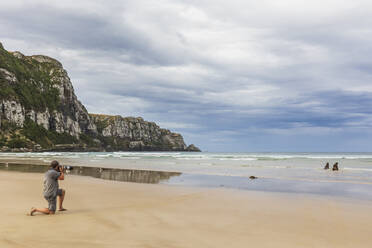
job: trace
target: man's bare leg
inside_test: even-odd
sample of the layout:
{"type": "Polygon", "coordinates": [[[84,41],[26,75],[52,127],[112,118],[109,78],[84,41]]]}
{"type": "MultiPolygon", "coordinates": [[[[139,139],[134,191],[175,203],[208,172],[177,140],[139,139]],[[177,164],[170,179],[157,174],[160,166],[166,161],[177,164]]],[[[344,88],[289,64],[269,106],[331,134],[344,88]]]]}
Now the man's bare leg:
{"type": "Polygon", "coordinates": [[[59,211],[65,211],[68,210],[62,207],[64,206],[62,206],[65,196],[65,191],[66,190],[62,189],[62,195],[60,196],[58,196],[59,206],[59,211]]]}
{"type": "Polygon", "coordinates": [[[35,208],[31,208],[30,214],[32,217],[34,213],[37,212],[38,212],[49,215],[50,213],[51,215],[54,214],[56,213],[53,211],[51,211],[47,208],[39,208],[41,209],[35,208]]]}

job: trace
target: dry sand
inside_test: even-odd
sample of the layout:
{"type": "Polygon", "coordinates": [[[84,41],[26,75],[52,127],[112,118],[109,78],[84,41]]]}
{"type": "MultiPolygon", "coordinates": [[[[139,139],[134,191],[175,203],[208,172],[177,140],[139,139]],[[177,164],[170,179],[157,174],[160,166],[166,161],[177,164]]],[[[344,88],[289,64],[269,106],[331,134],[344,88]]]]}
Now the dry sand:
{"type": "Polygon", "coordinates": [[[25,215],[32,206],[43,207],[47,205],[41,194],[43,174],[8,172],[1,171],[0,176],[0,212],[1,216],[0,233],[0,248],[30,247],[34,248],[53,247],[90,247],[143,247],[147,248],[208,247],[283,247],[287,248],[320,247],[372,247],[372,211],[371,202],[358,202],[341,199],[329,199],[318,196],[306,196],[285,194],[213,189],[186,188],[162,185],[152,185],[106,181],[87,177],[69,176],[60,185],[67,190],[65,206],[69,211],[50,216],[38,215],[32,217],[25,215]]]}

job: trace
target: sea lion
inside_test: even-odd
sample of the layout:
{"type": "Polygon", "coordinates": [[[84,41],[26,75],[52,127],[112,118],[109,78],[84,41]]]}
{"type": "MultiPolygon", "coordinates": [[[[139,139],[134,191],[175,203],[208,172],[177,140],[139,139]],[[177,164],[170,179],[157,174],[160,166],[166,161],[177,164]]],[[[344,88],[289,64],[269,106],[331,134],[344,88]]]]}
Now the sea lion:
{"type": "Polygon", "coordinates": [[[334,171],[338,171],[339,170],[338,166],[338,162],[336,162],[333,166],[332,170],[334,171]]]}
{"type": "Polygon", "coordinates": [[[327,162],[324,168],[324,170],[330,169],[329,168],[329,163],[327,162]]]}

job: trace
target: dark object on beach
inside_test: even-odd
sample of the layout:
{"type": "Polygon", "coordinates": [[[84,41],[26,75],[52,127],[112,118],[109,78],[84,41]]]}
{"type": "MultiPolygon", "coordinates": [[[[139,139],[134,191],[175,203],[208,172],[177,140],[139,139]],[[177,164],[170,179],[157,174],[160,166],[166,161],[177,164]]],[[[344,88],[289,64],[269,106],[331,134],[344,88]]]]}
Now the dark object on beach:
{"type": "Polygon", "coordinates": [[[65,169],[68,170],[73,170],[73,167],[71,166],[65,166],[65,169]]]}
{"type": "Polygon", "coordinates": [[[254,176],[250,176],[249,179],[253,179],[251,180],[256,179],[258,178],[254,176]]]}
{"type": "Polygon", "coordinates": [[[338,171],[339,170],[338,166],[338,162],[336,162],[333,166],[332,170],[334,171],[338,171]]]}
{"type": "Polygon", "coordinates": [[[329,163],[327,162],[324,168],[325,170],[329,169],[329,163]]]}

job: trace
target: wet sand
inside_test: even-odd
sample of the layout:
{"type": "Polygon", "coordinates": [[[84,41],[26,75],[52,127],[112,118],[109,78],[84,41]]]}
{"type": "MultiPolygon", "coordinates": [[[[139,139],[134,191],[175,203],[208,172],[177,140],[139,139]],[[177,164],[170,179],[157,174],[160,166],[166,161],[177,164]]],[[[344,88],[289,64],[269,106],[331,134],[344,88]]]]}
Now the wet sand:
{"type": "Polygon", "coordinates": [[[120,247],[173,247],[284,247],[328,247],[372,247],[372,240],[370,236],[372,228],[372,202],[351,200],[308,195],[258,192],[221,189],[186,188],[174,186],[118,182],[78,176],[67,176],[60,186],[67,190],[65,205],[69,210],[52,216],[38,215],[32,217],[25,215],[31,207],[45,207],[46,203],[42,196],[42,173],[25,173],[0,171],[0,212],[1,216],[0,233],[0,248],[12,247],[120,247]]]}

